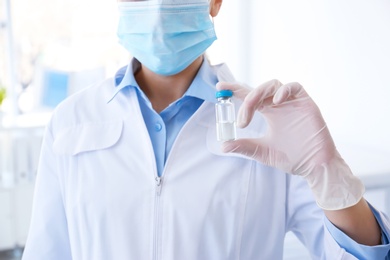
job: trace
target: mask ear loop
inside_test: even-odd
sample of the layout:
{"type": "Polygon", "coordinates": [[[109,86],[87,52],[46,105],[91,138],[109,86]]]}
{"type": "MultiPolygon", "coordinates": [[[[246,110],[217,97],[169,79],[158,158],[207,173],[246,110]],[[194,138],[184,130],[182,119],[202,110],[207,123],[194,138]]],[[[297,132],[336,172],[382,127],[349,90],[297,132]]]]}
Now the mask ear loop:
{"type": "Polygon", "coordinates": [[[211,12],[211,8],[209,6],[209,12],[208,10],[210,20],[211,20],[214,25],[215,25],[214,21],[214,17],[212,16],[210,12],[211,12]]]}

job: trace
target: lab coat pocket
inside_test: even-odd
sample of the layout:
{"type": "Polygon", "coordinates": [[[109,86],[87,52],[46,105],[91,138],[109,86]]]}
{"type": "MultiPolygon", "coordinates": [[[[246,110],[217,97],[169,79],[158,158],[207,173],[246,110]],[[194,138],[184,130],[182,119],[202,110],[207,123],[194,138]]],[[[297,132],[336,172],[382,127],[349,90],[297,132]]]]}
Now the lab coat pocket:
{"type": "Polygon", "coordinates": [[[85,123],[66,128],[59,132],[55,137],[53,148],[54,152],[61,155],[71,155],[73,156],[85,152],[105,149],[111,147],[117,143],[122,133],[123,125],[123,120],[117,120],[115,121],[85,123]]]}

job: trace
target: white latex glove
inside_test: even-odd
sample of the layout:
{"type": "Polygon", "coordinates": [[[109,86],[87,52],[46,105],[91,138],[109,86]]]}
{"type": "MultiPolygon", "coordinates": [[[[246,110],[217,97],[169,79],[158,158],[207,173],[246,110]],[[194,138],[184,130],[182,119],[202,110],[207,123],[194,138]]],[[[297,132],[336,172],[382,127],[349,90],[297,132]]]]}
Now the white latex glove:
{"type": "Polygon", "coordinates": [[[334,210],[346,208],[354,205],[363,197],[364,187],[360,180],[352,174],[351,170],[341,157],[336,149],[335,145],[322,116],[317,106],[299,83],[290,83],[283,86],[277,79],[265,83],[254,89],[247,88],[241,85],[221,82],[217,84],[217,89],[231,89],[235,98],[243,100],[237,116],[237,126],[242,128],[248,125],[256,111],[262,113],[268,123],[266,136],[258,139],[240,139],[223,143],[222,148],[223,152],[230,152],[239,153],[252,158],[266,165],[274,167],[291,174],[302,176],[306,179],[314,194],[318,205],[322,208],[328,210],[334,210]]]}

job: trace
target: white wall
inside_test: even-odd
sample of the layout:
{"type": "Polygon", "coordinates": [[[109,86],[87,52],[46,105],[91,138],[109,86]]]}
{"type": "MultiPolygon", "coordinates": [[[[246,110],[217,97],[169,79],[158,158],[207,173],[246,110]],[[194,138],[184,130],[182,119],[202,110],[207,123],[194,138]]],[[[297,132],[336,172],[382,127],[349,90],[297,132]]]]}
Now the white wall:
{"type": "Polygon", "coordinates": [[[319,106],[336,140],[366,144],[385,149],[390,149],[390,104],[389,100],[390,94],[390,2],[386,0],[346,0],[342,1],[332,0],[313,1],[307,0],[274,0],[270,1],[252,0],[225,0],[220,14],[215,20],[219,40],[211,50],[218,61],[226,60],[239,81],[247,82],[253,87],[265,81],[276,78],[283,82],[298,81],[303,85],[319,106]]]}

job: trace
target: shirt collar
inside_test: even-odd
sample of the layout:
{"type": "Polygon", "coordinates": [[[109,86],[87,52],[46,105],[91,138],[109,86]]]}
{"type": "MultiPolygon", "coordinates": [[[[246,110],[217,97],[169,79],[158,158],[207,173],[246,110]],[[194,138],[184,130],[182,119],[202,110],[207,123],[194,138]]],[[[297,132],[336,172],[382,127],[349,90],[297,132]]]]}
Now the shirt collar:
{"type": "Polygon", "coordinates": [[[203,62],[196,76],[188,89],[183,96],[195,97],[209,102],[216,102],[215,94],[216,90],[216,85],[218,81],[216,73],[215,68],[210,65],[205,56],[203,62]]]}
{"type": "MultiPolygon", "coordinates": [[[[210,102],[216,103],[215,94],[216,90],[215,86],[218,80],[217,74],[220,66],[211,66],[205,56],[203,62],[196,76],[187,90],[183,96],[194,97],[210,102]]],[[[133,58],[129,65],[118,70],[115,76],[115,82],[116,86],[113,93],[107,103],[111,102],[119,92],[123,89],[127,87],[132,87],[139,88],[138,84],[135,79],[134,75],[136,71],[140,68],[141,64],[137,59],[133,58]]]]}
{"type": "Polygon", "coordinates": [[[139,61],[134,58],[133,58],[129,65],[124,67],[120,68],[115,75],[115,88],[107,103],[111,102],[119,92],[123,89],[127,87],[138,87],[138,85],[136,81],[134,76],[135,72],[139,69],[141,65],[139,61]]]}

